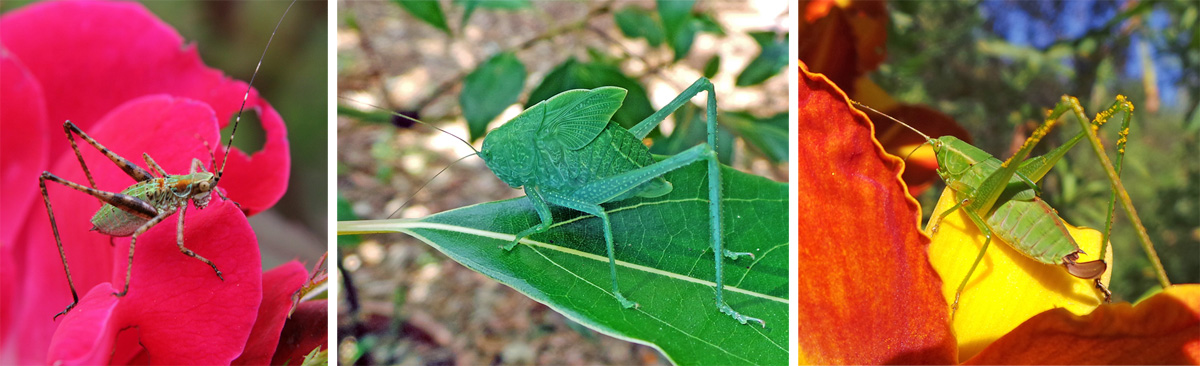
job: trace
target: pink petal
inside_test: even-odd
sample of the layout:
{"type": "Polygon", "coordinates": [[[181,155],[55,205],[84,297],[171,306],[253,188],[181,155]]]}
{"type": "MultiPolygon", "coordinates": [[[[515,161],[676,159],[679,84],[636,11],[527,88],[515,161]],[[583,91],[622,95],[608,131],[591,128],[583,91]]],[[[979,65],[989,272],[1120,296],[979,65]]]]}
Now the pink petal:
{"type": "Polygon", "coordinates": [[[264,289],[262,305],[259,309],[257,319],[243,354],[235,360],[234,364],[245,365],[268,364],[277,346],[281,332],[291,306],[291,295],[302,286],[307,277],[307,273],[304,266],[296,261],[292,261],[262,274],[264,289]]]}
{"type": "Polygon", "coordinates": [[[329,309],[327,300],[314,300],[301,303],[286,324],[281,335],[276,353],[270,363],[277,365],[283,364],[300,365],[305,356],[314,349],[327,347],[327,322],[329,309]]]}

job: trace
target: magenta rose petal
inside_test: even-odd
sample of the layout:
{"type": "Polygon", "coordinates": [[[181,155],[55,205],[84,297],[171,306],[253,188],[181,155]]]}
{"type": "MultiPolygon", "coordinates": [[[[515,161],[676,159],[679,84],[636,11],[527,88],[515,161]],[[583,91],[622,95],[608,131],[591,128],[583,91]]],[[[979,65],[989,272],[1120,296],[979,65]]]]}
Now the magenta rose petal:
{"type": "MultiPolygon", "coordinates": [[[[25,289],[20,285],[25,282],[11,280],[23,276],[15,259],[23,257],[26,247],[15,245],[29,218],[26,214],[34,204],[40,204],[36,178],[47,161],[45,143],[36,137],[46,134],[45,117],[45,106],[40,86],[20,61],[0,48],[0,73],[5,81],[0,84],[0,99],[4,105],[0,112],[0,156],[4,156],[4,163],[0,167],[0,185],[5,188],[5,196],[0,202],[0,250],[0,274],[0,278],[8,279],[0,289],[0,324],[14,324],[18,319],[19,309],[29,306],[19,294],[25,289]]],[[[4,330],[0,335],[0,344],[8,344],[9,338],[21,336],[4,330]]],[[[0,364],[6,364],[13,360],[0,356],[0,364]]],[[[1,355],[8,353],[0,349],[1,355]]]]}
{"type": "Polygon", "coordinates": [[[291,261],[262,274],[262,281],[264,290],[262,304],[258,311],[258,316],[243,354],[235,360],[232,364],[243,365],[250,365],[269,364],[275,351],[277,344],[291,305],[291,295],[302,286],[307,277],[307,273],[304,266],[296,261],[291,261]]]}
{"type": "Polygon", "coordinates": [[[95,287],[80,299],[80,303],[70,316],[62,319],[58,331],[50,344],[51,351],[46,360],[47,364],[77,365],[98,364],[107,363],[119,328],[114,327],[113,316],[119,299],[111,294],[116,290],[108,284],[103,284],[95,287]]]}
{"type": "Polygon", "coordinates": [[[0,75],[4,75],[4,82],[0,84],[0,99],[5,107],[0,110],[0,140],[0,156],[4,156],[4,163],[0,170],[0,182],[4,183],[5,197],[0,203],[0,215],[4,216],[0,223],[0,241],[10,242],[14,240],[25,219],[20,214],[26,211],[38,195],[37,184],[31,184],[45,166],[47,150],[43,139],[37,138],[49,134],[46,118],[45,102],[42,96],[41,86],[19,59],[0,49],[0,75]]]}
{"type": "Polygon", "coordinates": [[[293,365],[299,365],[307,354],[319,347],[325,347],[328,343],[327,322],[329,309],[327,300],[314,300],[300,303],[296,310],[286,324],[279,339],[279,343],[274,356],[270,363],[274,365],[286,364],[293,365]]]}

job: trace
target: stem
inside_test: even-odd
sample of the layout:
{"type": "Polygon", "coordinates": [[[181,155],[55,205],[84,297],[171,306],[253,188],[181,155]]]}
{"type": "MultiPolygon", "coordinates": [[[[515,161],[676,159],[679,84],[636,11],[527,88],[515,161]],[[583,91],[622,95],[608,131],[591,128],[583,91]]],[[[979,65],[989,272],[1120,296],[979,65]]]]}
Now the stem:
{"type": "MultiPolygon", "coordinates": [[[[1156,276],[1161,286],[1165,289],[1171,285],[1164,268],[1136,211],[1126,190],[1118,177],[1112,164],[1103,150],[1102,144],[1094,128],[1085,120],[1081,120],[1081,124],[1094,152],[1104,169],[1110,181],[1112,188],[1116,193],[1131,222],[1134,226],[1141,246],[1146,253],[1155,271],[1156,276]]],[[[1077,101],[1071,104],[1078,114],[1083,114],[1082,109],[1077,101]]]]}

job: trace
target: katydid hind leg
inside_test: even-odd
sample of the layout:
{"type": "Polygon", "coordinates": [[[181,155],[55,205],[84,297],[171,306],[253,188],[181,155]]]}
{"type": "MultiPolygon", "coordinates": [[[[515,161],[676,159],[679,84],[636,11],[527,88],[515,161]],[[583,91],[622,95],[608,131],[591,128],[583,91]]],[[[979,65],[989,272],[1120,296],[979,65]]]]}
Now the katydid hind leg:
{"type": "Polygon", "coordinates": [[[122,157],[106,147],[87,134],[70,121],[66,121],[63,125],[64,130],[80,164],[88,179],[89,183],[92,188],[96,187],[95,182],[82,156],[82,154],[74,138],[75,134],[79,136],[109,159],[129,176],[139,182],[154,178],[150,172],[122,157]]]}
{"type": "Polygon", "coordinates": [[[735,259],[749,253],[737,253],[728,251],[723,248],[722,231],[721,227],[722,221],[720,204],[721,200],[721,189],[720,166],[715,153],[716,145],[716,101],[715,90],[711,82],[706,78],[701,77],[697,80],[666,106],[635,126],[630,130],[637,138],[643,138],[668,115],[672,114],[685,103],[700,92],[707,92],[706,113],[707,141],[705,157],[708,161],[709,193],[710,197],[710,222],[715,263],[716,303],[719,310],[743,324],[752,321],[758,322],[765,327],[765,323],[760,319],[745,316],[734,310],[725,303],[723,296],[723,256],[735,259]]]}
{"type": "Polygon", "coordinates": [[[47,212],[60,256],[73,299],[72,303],[68,305],[65,309],[54,316],[55,321],[60,316],[65,314],[78,304],[79,298],[73,283],[65,253],[48,194],[45,182],[48,179],[43,175],[39,180],[39,186],[43,197],[47,212]]]}

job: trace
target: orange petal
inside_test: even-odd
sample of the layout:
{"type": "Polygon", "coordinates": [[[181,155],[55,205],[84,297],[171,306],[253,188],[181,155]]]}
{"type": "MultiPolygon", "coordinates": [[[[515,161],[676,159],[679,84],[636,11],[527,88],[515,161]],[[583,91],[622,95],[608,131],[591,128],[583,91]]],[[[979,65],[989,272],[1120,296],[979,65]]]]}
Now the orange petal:
{"type": "Polygon", "coordinates": [[[872,129],[866,116],[850,107],[846,95],[823,76],[809,73],[801,62],[798,95],[799,174],[794,181],[797,193],[799,241],[797,245],[800,276],[796,280],[800,296],[796,297],[800,362],[817,364],[948,363],[956,361],[956,347],[947,322],[947,307],[940,293],[941,284],[929,263],[926,252],[927,240],[918,230],[919,209],[898,177],[903,162],[885,153],[872,136],[872,129]]]}
{"type": "MultiPolygon", "coordinates": [[[[1026,320],[1047,310],[1058,308],[1080,315],[1089,313],[1102,302],[1103,296],[1094,287],[1094,281],[1077,278],[1069,274],[1063,266],[1038,262],[1017,251],[1003,241],[994,239],[962,293],[954,319],[954,330],[958,340],[960,361],[969,358],[1026,320]]],[[[929,247],[930,259],[943,281],[942,291],[947,303],[953,303],[956,292],[986,239],[961,208],[941,221],[929,247]]],[[[1093,261],[1100,248],[1100,233],[1094,229],[1076,228],[1068,224],[1067,229],[1086,254],[1080,256],[1078,262],[1093,261]]],[[[934,226],[937,217],[955,203],[954,192],[946,188],[933,212],[930,227],[934,226]]],[[[1107,284],[1111,271],[1104,273],[1102,282],[1107,284]]],[[[1106,260],[1111,266],[1112,260],[1110,249],[1106,260]]]]}
{"type": "Polygon", "coordinates": [[[988,347],[968,362],[974,364],[1200,364],[1200,284],[1174,285],[1132,307],[1129,303],[1102,305],[1089,315],[1079,316],[1064,309],[1051,310],[1030,319],[988,347]]]}

